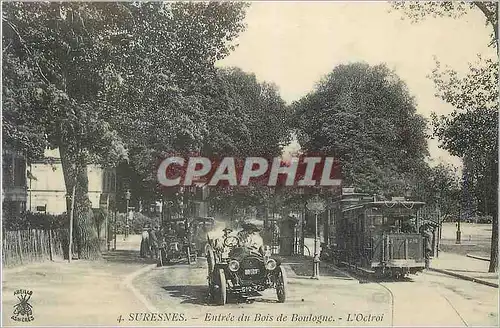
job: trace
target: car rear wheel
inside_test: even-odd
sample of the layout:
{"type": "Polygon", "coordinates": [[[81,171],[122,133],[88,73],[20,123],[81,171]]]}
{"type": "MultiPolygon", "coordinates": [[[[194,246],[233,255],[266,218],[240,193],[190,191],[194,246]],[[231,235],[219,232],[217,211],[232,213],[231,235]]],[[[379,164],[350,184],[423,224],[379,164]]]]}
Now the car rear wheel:
{"type": "Polygon", "coordinates": [[[207,257],[208,274],[209,276],[213,273],[215,265],[215,256],[212,248],[208,248],[206,257],[207,257]]]}
{"type": "Polygon", "coordinates": [[[276,292],[279,304],[280,303],[284,303],[286,300],[286,287],[287,281],[285,271],[283,267],[280,266],[276,269],[278,270],[276,278],[276,292]]]}

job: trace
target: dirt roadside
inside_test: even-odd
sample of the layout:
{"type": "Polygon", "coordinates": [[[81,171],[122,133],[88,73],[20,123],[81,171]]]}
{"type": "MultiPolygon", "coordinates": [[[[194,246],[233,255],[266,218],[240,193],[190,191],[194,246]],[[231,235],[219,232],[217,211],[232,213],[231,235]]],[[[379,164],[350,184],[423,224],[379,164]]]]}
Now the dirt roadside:
{"type": "Polygon", "coordinates": [[[117,318],[126,313],[142,311],[148,311],[147,305],[142,302],[128,286],[129,277],[138,271],[151,265],[148,260],[138,259],[134,251],[118,251],[106,256],[102,261],[87,261],[79,260],[68,263],[64,261],[48,262],[10,269],[4,269],[2,279],[3,311],[2,326],[22,326],[31,325],[35,326],[56,325],[72,326],[95,325],[117,325],[117,318]],[[27,323],[12,320],[13,308],[19,301],[13,293],[20,288],[34,292],[28,302],[32,306],[34,321],[27,323]]]}

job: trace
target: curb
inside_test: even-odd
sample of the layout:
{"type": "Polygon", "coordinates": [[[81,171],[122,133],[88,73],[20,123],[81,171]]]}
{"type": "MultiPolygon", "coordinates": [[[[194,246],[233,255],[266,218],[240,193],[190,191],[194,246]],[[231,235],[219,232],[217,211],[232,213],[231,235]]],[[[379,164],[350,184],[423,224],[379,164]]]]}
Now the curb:
{"type": "Polygon", "coordinates": [[[490,259],[491,258],[488,258],[480,256],[468,254],[466,254],[467,257],[479,260],[488,261],[489,263],[490,259]]]}
{"type": "Polygon", "coordinates": [[[441,269],[429,268],[428,270],[449,275],[457,278],[477,283],[485,285],[490,287],[499,288],[499,285],[495,283],[490,282],[480,279],[464,275],[441,269]]]}
{"type": "Polygon", "coordinates": [[[132,281],[139,276],[146,273],[151,270],[158,266],[155,264],[151,264],[138,270],[130,274],[124,279],[123,284],[124,285],[130,290],[131,290],[135,297],[141,301],[145,306],[148,310],[150,312],[158,312],[158,310],[145,298],[143,294],[142,294],[132,285],[132,281]]]}

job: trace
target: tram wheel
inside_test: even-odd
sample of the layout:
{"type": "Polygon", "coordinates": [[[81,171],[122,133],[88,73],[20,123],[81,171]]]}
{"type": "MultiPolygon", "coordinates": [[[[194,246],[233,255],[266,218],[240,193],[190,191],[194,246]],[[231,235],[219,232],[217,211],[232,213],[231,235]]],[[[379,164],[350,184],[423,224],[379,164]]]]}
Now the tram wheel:
{"type": "Polygon", "coordinates": [[[378,268],[374,270],[376,271],[375,272],[374,275],[376,279],[380,279],[383,278],[384,274],[382,269],[378,268]]]}

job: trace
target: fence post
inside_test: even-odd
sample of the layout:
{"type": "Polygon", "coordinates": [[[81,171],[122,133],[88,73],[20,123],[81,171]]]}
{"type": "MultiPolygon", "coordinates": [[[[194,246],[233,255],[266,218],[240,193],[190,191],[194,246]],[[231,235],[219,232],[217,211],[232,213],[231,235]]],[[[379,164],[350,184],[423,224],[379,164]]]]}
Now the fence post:
{"type": "Polygon", "coordinates": [[[21,231],[18,230],[17,233],[18,236],[17,241],[18,246],[19,250],[19,258],[22,265],[23,262],[22,248],[21,239],[21,231]]]}
{"type": "Polygon", "coordinates": [[[34,251],[35,255],[34,257],[37,261],[40,257],[39,243],[38,236],[38,230],[34,229],[33,231],[34,247],[34,251]]]}
{"type": "Polygon", "coordinates": [[[52,244],[52,229],[49,229],[48,231],[49,237],[48,235],[49,249],[49,255],[50,261],[53,261],[53,257],[52,244]]]}

